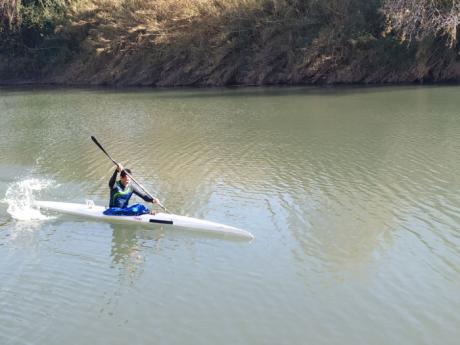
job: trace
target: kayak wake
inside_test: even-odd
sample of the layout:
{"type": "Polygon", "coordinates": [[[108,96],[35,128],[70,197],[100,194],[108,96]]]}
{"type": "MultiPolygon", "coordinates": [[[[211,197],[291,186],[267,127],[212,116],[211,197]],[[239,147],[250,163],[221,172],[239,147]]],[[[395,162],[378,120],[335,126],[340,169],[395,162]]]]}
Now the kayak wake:
{"type": "Polygon", "coordinates": [[[34,192],[42,190],[53,184],[53,182],[49,180],[42,180],[33,178],[12,183],[8,188],[5,194],[4,202],[8,204],[7,212],[11,215],[13,219],[22,221],[45,220],[50,218],[39,211],[38,209],[34,208],[34,192]]]}

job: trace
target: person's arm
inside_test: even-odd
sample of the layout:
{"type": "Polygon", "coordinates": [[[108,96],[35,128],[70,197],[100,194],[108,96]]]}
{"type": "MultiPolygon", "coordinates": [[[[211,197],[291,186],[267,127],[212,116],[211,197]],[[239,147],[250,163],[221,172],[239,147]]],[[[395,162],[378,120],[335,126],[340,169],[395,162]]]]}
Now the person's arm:
{"type": "Polygon", "coordinates": [[[153,198],[145,193],[138,189],[138,187],[134,185],[132,185],[133,191],[134,195],[135,194],[144,200],[144,201],[154,203],[159,203],[159,201],[157,198],[153,198]]]}
{"type": "Polygon", "coordinates": [[[116,181],[117,173],[123,171],[123,169],[124,169],[122,165],[118,163],[117,166],[117,167],[112,176],[110,180],[109,181],[109,187],[112,189],[116,181]]]}
{"type": "Polygon", "coordinates": [[[148,195],[140,190],[139,191],[138,187],[133,184],[131,186],[133,189],[133,193],[135,194],[144,200],[144,201],[149,202],[153,202],[153,198],[148,195]]]}
{"type": "Polygon", "coordinates": [[[109,181],[109,187],[112,189],[116,181],[117,176],[118,172],[118,167],[114,172],[110,180],[109,181]]]}

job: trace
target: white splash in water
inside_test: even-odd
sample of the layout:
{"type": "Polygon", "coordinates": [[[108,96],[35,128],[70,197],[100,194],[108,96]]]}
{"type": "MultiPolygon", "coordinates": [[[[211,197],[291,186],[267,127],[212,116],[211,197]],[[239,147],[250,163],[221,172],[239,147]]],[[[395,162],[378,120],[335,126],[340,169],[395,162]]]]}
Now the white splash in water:
{"type": "Polygon", "coordinates": [[[53,181],[47,180],[31,179],[21,180],[10,185],[7,190],[5,196],[5,202],[9,204],[7,211],[14,219],[23,221],[34,220],[41,220],[48,219],[50,218],[40,213],[38,209],[34,208],[34,192],[41,190],[51,185],[53,181]]]}

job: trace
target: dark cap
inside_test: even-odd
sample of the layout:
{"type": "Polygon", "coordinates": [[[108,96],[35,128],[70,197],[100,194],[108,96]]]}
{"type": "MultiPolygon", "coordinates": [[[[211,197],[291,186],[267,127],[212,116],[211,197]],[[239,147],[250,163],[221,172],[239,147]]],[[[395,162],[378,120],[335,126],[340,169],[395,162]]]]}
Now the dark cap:
{"type": "Polygon", "coordinates": [[[120,175],[122,176],[120,177],[124,177],[128,174],[125,173],[131,174],[131,170],[129,169],[123,169],[120,175]]]}

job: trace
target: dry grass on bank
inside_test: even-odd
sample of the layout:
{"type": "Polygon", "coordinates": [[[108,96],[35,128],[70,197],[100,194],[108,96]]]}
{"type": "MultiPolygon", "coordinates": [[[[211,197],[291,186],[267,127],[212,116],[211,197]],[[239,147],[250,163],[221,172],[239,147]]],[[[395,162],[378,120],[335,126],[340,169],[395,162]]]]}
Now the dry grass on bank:
{"type": "Polygon", "coordinates": [[[174,40],[181,36],[194,36],[198,33],[206,36],[210,36],[220,32],[224,33],[230,30],[243,31],[254,30],[258,20],[257,13],[261,19],[266,17],[263,12],[268,9],[272,15],[288,7],[284,0],[148,0],[84,0],[74,2],[71,8],[70,16],[73,23],[81,25],[87,23],[113,30],[119,33],[124,32],[128,34],[137,33],[143,37],[148,37],[158,43],[162,43],[174,40]]]}
{"type": "Polygon", "coordinates": [[[69,14],[70,25],[62,28],[64,35],[73,35],[80,30],[84,31],[80,45],[85,56],[81,60],[91,61],[91,68],[81,65],[65,74],[65,78],[79,78],[86,78],[89,73],[94,83],[116,83],[170,85],[222,85],[241,82],[239,74],[243,73],[250,59],[260,60],[260,70],[253,70],[245,75],[251,83],[262,83],[273,70],[270,60],[277,59],[282,55],[289,63],[293,63],[295,32],[296,26],[304,24],[305,17],[292,12],[294,7],[283,0],[87,0],[74,3],[69,14]]]}
{"type": "Polygon", "coordinates": [[[381,38],[385,23],[379,8],[383,0],[36,0],[28,2],[34,6],[23,11],[22,23],[12,35],[6,34],[3,46],[7,54],[0,54],[0,75],[4,78],[28,78],[47,82],[102,85],[195,86],[295,84],[417,81],[427,77],[431,80],[445,80],[457,75],[455,51],[446,51],[441,40],[409,47],[402,46],[390,36],[381,38]],[[440,53],[433,57],[433,46],[440,53]]]}

